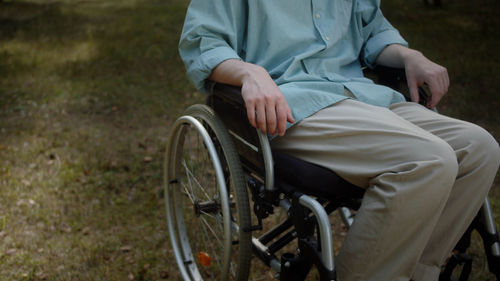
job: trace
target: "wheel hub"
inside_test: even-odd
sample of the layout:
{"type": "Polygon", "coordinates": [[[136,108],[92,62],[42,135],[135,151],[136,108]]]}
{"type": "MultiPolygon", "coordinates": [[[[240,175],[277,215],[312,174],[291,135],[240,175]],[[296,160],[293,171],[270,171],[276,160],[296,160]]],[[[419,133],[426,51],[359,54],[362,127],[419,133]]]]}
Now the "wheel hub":
{"type": "Polygon", "coordinates": [[[220,204],[215,201],[207,201],[203,202],[195,202],[193,206],[194,208],[195,215],[198,217],[203,213],[215,214],[216,213],[220,210],[220,204]]]}

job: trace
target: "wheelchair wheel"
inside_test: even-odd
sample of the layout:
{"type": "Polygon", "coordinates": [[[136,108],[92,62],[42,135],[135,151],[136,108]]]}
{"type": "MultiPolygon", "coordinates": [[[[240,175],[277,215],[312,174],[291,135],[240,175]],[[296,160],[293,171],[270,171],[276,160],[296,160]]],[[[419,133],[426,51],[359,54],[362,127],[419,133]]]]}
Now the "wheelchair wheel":
{"type": "Polygon", "coordinates": [[[242,230],[251,226],[250,211],[246,186],[238,155],[235,150],[232,140],[220,119],[215,114],[211,108],[204,105],[195,105],[188,108],[172,127],[166,152],[164,182],[169,234],[177,264],[184,280],[248,280],[251,256],[251,233],[242,230]]]}

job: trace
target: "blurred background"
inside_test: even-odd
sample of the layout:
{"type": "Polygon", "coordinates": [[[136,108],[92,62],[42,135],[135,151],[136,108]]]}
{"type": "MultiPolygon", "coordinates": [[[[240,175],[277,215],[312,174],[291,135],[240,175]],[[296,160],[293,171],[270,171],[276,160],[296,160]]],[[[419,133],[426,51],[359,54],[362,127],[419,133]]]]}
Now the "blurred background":
{"type": "MultiPolygon", "coordinates": [[[[177,51],[177,45],[188,1],[184,0],[0,0],[0,280],[175,280],[179,278],[167,238],[162,189],[162,164],[164,148],[170,125],[188,105],[204,101],[204,96],[196,92],[185,77],[184,68],[177,51]]],[[[426,56],[448,68],[453,85],[439,107],[442,113],[480,124],[500,141],[500,54],[500,36],[500,2],[492,0],[442,0],[441,7],[419,0],[382,0],[383,10],[386,16],[414,48],[421,50],[426,56]]],[[[487,271],[476,236],[473,254],[476,258],[472,280],[494,280],[487,271]]],[[[490,195],[498,227],[500,227],[500,178],[498,175],[490,195]]],[[[266,276],[256,280],[270,280],[266,276]]]]}

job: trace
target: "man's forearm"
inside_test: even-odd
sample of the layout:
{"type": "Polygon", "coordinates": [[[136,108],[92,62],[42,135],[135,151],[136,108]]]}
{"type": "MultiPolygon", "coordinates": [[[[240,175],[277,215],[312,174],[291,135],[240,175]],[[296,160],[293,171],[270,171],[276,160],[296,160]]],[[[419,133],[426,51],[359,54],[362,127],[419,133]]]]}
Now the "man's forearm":
{"type": "Polygon", "coordinates": [[[266,72],[262,67],[239,60],[235,59],[229,59],[221,63],[213,69],[208,79],[215,82],[227,84],[235,86],[242,86],[245,81],[249,79],[253,76],[258,72],[266,72]]]}
{"type": "Polygon", "coordinates": [[[419,51],[411,49],[401,45],[397,44],[392,44],[383,49],[378,56],[376,60],[376,64],[390,67],[399,68],[405,68],[405,62],[409,56],[423,56],[419,51]]]}

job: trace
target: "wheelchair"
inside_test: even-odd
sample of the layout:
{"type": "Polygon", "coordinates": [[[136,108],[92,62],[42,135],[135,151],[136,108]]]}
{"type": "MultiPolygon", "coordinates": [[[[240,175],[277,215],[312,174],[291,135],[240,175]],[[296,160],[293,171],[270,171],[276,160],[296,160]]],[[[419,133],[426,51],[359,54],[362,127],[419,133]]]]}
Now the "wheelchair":
{"type": "MultiPolygon", "coordinates": [[[[168,230],[174,256],[183,280],[248,280],[250,272],[252,258],[256,258],[268,273],[270,268],[274,279],[294,281],[306,280],[314,265],[319,280],[337,280],[334,258],[334,246],[330,214],[337,210],[347,230],[355,218],[355,211],[360,205],[364,190],[347,182],[330,170],[272,150],[267,136],[249,125],[240,89],[228,85],[216,84],[206,103],[190,106],[172,126],[167,144],[164,171],[164,183],[168,230]]],[[[440,276],[440,281],[457,280],[467,280],[471,271],[472,258],[467,253],[473,230],[477,230],[482,238],[489,269],[500,281],[500,243],[489,202],[487,197],[482,208],[458,244],[440,276]]],[[[404,70],[378,67],[376,81],[402,92],[405,77],[404,70]]],[[[420,89],[421,99],[425,99],[425,91],[420,89]]]]}

